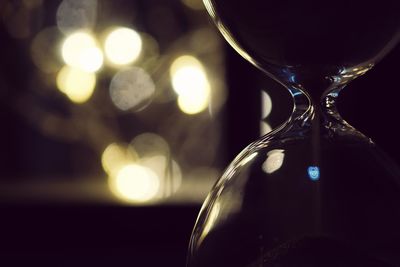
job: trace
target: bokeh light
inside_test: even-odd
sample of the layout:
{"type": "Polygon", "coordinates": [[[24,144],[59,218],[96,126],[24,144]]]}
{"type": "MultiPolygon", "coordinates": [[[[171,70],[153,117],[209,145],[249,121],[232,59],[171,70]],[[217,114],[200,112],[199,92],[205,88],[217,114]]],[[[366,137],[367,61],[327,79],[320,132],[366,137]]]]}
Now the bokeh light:
{"type": "Polygon", "coordinates": [[[145,202],[150,200],[156,196],[159,190],[160,184],[159,177],[151,169],[135,164],[129,164],[120,169],[116,176],[110,176],[109,181],[110,187],[113,192],[122,199],[131,202],[145,202]]]}
{"type": "Polygon", "coordinates": [[[167,142],[164,138],[157,134],[153,133],[144,133],[139,135],[134,138],[133,139],[130,144],[140,157],[149,157],[157,155],[165,155],[169,154],[169,150],[170,150],[169,146],[167,142]]]}
{"type": "Polygon", "coordinates": [[[181,95],[178,96],[178,105],[182,112],[183,112],[190,115],[199,113],[203,111],[208,107],[209,103],[209,90],[205,90],[203,91],[194,91],[193,94],[189,94],[181,95]]]}
{"type": "Polygon", "coordinates": [[[137,161],[138,158],[136,152],[132,149],[127,149],[125,145],[114,143],[110,143],[105,149],[102,154],[101,159],[103,169],[111,176],[116,175],[122,167],[133,162],[137,161]]]}
{"type": "Polygon", "coordinates": [[[58,42],[61,36],[61,34],[56,27],[52,27],[44,29],[37,34],[32,41],[30,49],[31,51],[31,56],[34,63],[42,72],[47,73],[54,73],[60,70],[62,65],[59,59],[59,50],[55,48],[54,44],[58,42]]]}
{"type": "Polygon", "coordinates": [[[260,135],[262,136],[267,134],[272,131],[272,127],[270,125],[266,120],[267,118],[270,114],[272,110],[272,101],[270,96],[266,91],[262,90],[261,91],[261,112],[260,131],[260,135]]]}
{"type": "Polygon", "coordinates": [[[102,154],[102,164],[103,168],[109,177],[109,185],[112,192],[120,199],[131,202],[145,202],[159,200],[169,196],[176,192],[180,188],[182,180],[182,174],[181,169],[177,162],[171,158],[167,142],[159,135],[152,133],[144,133],[135,137],[129,145],[113,143],[108,145],[102,154]],[[156,185],[153,180],[157,180],[156,185]]]}
{"type": "Polygon", "coordinates": [[[172,64],[170,70],[170,74],[172,82],[173,88],[178,95],[184,94],[190,92],[194,88],[190,86],[196,87],[196,89],[200,90],[205,87],[208,82],[205,74],[204,69],[201,63],[198,59],[193,56],[189,55],[184,55],[175,59],[172,64]]]}
{"type": "Polygon", "coordinates": [[[182,175],[180,167],[177,162],[163,155],[158,155],[153,156],[149,157],[146,157],[140,160],[140,165],[148,168],[152,170],[159,177],[160,183],[160,191],[159,197],[165,197],[169,196],[174,193],[178,190],[181,184],[182,180],[182,175]]]}
{"type": "Polygon", "coordinates": [[[98,70],[102,67],[103,63],[103,54],[101,50],[97,47],[91,47],[86,50],[82,55],[81,59],[81,63],[78,65],[84,70],[90,72],[94,72],[98,70]]]}
{"type": "Polygon", "coordinates": [[[42,6],[43,4],[43,0],[23,0],[22,3],[24,6],[30,9],[38,8],[42,6]]]}
{"type": "Polygon", "coordinates": [[[79,31],[72,34],[67,37],[64,42],[62,46],[62,56],[66,64],[73,67],[89,72],[94,72],[98,70],[102,67],[103,63],[103,56],[102,52],[98,47],[95,39],[93,36],[86,32],[79,31]]]}
{"type": "Polygon", "coordinates": [[[32,33],[37,32],[40,24],[36,22],[41,20],[41,11],[42,1],[33,0],[28,3],[28,1],[6,1],[2,0],[4,1],[0,1],[0,20],[2,24],[3,29],[7,30],[10,35],[14,38],[21,39],[25,39],[30,37],[32,33]]]}
{"type": "Polygon", "coordinates": [[[132,67],[127,69],[122,70],[115,74],[110,84],[110,96],[112,101],[116,107],[124,111],[131,110],[135,111],[139,111],[143,109],[149,105],[153,96],[155,92],[155,85],[152,79],[148,73],[144,70],[140,68],[136,67],[132,67]]]}
{"type": "Polygon", "coordinates": [[[202,0],[181,0],[183,4],[192,9],[196,10],[200,10],[205,9],[205,7],[202,0]]]}
{"type": "Polygon", "coordinates": [[[104,47],[106,56],[110,62],[116,65],[124,65],[132,63],[138,58],[142,50],[142,40],[140,35],[135,31],[133,29],[120,27],[110,32],[106,38],[104,47]]]}
{"type": "Polygon", "coordinates": [[[92,95],[94,91],[96,83],[96,78],[95,74],[83,71],[79,69],[70,67],[65,65],[60,71],[57,76],[57,86],[61,92],[62,92],[72,101],[76,103],[83,103],[87,101],[92,95]]]}
{"type": "Polygon", "coordinates": [[[74,31],[81,29],[89,29],[93,28],[96,22],[97,14],[97,0],[63,0],[57,9],[56,18],[58,28],[65,34],[68,34],[74,31]]]}
{"type": "Polygon", "coordinates": [[[270,174],[280,169],[283,164],[285,155],[284,154],[284,150],[280,149],[275,149],[268,152],[267,155],[268,156],[264,163],[263,162],[262,168],[266,173],[270,174]]]}
{"type": "Polygon", "coordinates": [[[184,113],[191,114],[196,114],[206,109],[209,105],[211,90],[210,85],[203,66],[199,60],[192,56],[188,55],[184,55],[176,59],[171,66],[170,73],[173,88],[178,95],[178,106],[184,113]]]}
{"type": "Polygon", "coordinates": [[[158,62],[160,54],[160,49],[158,41],[151,35],[148,33],[141,32],[140,35],[142,42],[142,49],[139,56],[143,56],[143,62],[140,62],[144,65],[150,61],[158,62]]]}
{"type": "Polygon", "coordinates": [[[261,121],[260,124],[260,136],[263,136],[271,132],[272,130],[272,128],[269,123],[265,122],[266,121],[261,121]]]}
{"type": "Polygon", "coordinates": [[[160,179],[160,192],[159,197],[166,197],[176,192],[181,185],[182,177],[181,169],[178,163],[172,159],[169,145],[163,137],[155,133],[144,133],[137,136],[131,141],[130,146],[140,156],[139,164],[148,168],[154,171],[160,179]]]}
{"type": "Polygon", "coordinates": [[[12,82],[13,74],[1,81],[6,88],[10,83],[17,95],[16,111],[47,138],[54,138],[63,143],[83,142],[90,153],[97,153],[97,157],[87,157],[79,151],[71,151],[79,162],[77,172],[84,171],[82,178],[98,174],[98,168],[104,168],[103,179],[98,180],[76,179],[72,182],[66,175],[63,179],[73,187],[85,187],[93,182],[96,188],[88,195],[103,201],[118,201],[119,193],[112,200],[107,178],[117,179],[126,167],[134,165],[150,171],[158,177],[158,190],[151,200],[173,203],[187,200],[198,203],[205,194],[206,189],[217,176],[221,162],[215,158],[215,149],[224,144],[220,139],[219,113],[225,96],[224,63],[219,36],[207,26],[204,20],[198,19],[196,10],[204,9],[201,0],[180,0],[176,3],[163,3],[155,5],[146,0],[142,3],[89,0],[60,0],[56,1],[32,0],[5,0],[0,2],[0,20],[4,29],[3,43],[10,53],[6,61],[9,74],[18,73],[17,61],[30,70],[28,79],[22,83],[12,82]],[[201,132],[206,142],[197,142],[190,137],[190,132],[201,132]],[[196,173],[198,169],[209,169],[188,183],[188,173],[196,173]],[[201,115],[191,119],[185,114],[197,114],[201,115]],[[197,188],[195,193],[190,189],[193,184],[197,188]],[[140,134],[150,130],[158,133],[140,134]],[[189,152],[194,150],[199,152],[194,156],[189,152]]]}
{"type": "Polygon", "coordinates": [[[262,110],[261,115],[262,119],[263,119],[267,118],[270,114],[272,110],[272,101],[270,96],[266,91],[262,90],[261,93],[261,97],[262,105],[261,103],[262,110]]]}

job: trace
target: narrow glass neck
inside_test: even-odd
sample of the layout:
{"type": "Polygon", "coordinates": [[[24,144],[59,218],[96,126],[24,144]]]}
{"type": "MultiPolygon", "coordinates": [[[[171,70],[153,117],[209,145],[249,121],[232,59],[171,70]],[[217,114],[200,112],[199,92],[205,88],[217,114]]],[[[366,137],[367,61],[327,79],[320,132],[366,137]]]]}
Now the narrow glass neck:
{"type": "Polygon", "coordinates": [[[290,131],[303,131],[307,132],[311,131],[313,135],[319,135],[324,134],[333,138],[342,138],[354,140],[361,140],[371,142],[371,140],[358,131],[344,120],[340,115],[337,109],[337,102],[340,91],[343,89],[344,85],[336,88],[326,90],[324,94],[318,96],[314,95],[312,96],[300,88],[292,86],[288,88],[293,98],[294,106],[291,118],[288,120],[287,125],[290,131]]]}

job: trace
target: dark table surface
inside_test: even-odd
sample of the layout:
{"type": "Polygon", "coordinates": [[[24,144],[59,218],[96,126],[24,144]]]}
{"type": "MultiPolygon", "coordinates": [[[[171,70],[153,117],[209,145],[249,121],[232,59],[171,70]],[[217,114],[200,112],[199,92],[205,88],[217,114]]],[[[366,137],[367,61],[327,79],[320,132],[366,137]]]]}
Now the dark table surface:
{"type": "Polygon", "coordinates": [[[193,225],[200,207],[196,206],[175,206],[137,207],[73,205],[2,205],[0,209],[1,218],[0,239],[0,266],[72,266],[76,267],[85,266],[185,266],[187,248],[193,225]]]}

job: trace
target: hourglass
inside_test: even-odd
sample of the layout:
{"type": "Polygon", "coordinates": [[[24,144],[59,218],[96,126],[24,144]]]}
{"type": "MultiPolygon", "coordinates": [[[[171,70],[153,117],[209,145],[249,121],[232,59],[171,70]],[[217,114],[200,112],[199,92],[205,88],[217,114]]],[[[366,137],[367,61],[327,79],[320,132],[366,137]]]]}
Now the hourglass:
{"type": "Polygon", "coordinates": [[[191,237],[188,259],[188,267],[227,266],[231,267],[258,266],[284,267],[301,266],[400,266],[400,168],[367,137],[343,120],[337,111],[336,104],[340,91],[351,81],[369,70],[398,43],[400,35],[400,11],[396,0],[367,1],[355,0],[316,1],[312,0],[204,0],[206,8],[226,40],[246,59],[288,89],[294,100],[294,108],[291,117],[278,128],[249,145],[237,156],[214,186],[203,205],[191,237]]]}

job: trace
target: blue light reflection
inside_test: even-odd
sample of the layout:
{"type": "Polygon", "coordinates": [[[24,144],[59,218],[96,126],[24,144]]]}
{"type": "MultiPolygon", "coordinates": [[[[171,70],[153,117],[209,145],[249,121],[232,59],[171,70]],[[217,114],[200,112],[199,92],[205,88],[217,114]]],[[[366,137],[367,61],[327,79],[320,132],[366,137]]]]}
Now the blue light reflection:
{"type": "Polygon", "coordinates": [[[320,176],[320,172],[319,167],[315,166],[309,166],[308,169],[308,175],[311,180],[315,181],[319,180],[320,176]]]}

